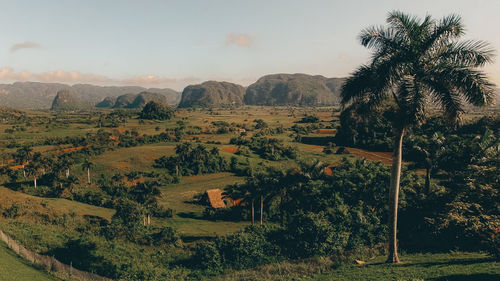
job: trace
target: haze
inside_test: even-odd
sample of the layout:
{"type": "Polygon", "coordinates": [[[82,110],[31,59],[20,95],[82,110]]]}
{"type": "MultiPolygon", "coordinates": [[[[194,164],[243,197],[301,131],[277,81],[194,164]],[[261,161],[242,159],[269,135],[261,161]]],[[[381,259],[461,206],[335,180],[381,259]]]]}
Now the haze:
{"type": "MultiPolygon", "coordinates": [[[[454,12],[461,15],[467,29],[465,39],[478,39],[488,41],[496,51],[500,50],[497,13],[500,9],[500,1],[384,1],[6,1],[2,1],[0,64],[0,82],[30,81],[97,84],[102,85],[136,85],[148,87],[168,87],[178,90],[189,84],[211,79],[235,82],[246,86],[261,76],[270,73],[297,73],[319,74],[328,77],[344,77],[369,58],[369,52],[358,43],[357,36],[362,29],[371,25],[383,24],[388,11],[399,10],[420,16],[431,15],[436,19],[454,12]]],[[[493,82],[500,85],[500,67],[498,61],[486,68],[493,82]]]]}

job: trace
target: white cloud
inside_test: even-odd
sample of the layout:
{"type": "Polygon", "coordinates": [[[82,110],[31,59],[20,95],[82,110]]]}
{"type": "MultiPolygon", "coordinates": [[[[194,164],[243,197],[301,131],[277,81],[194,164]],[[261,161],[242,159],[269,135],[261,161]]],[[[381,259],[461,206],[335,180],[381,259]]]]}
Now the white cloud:
{"type": "Polygon", "coordinates": [[[35,42],[31,41],[24,41],[26,42],[18,43],[17,43],[11,46],[10,51],[12,53],[13,53],[22,49],[32,49],[41,48],[41,45],[35,42]]]}
{"type": "Polygon", "coordinates": [[[226,40],[226,45],[228,46],[230,45],[234,45],[242,47],[248,47],[252,44],[252,40],[251,37],[245,34],[241,33],[231,33],[227,35],[226,40]]]}
{"type": "Polygon", "coordinates": [[[146,87],[165,87],[174,89],[179,90],[183,89],[184,87],[190,84],[197,83],[201,81],[199,78],[193,77],[174,78],[166,77],[159,76],[150,74],[151,75],[145,75],[135,76],[118,81],[119,84],[126,85],[138,85],[146,87]]]}
{"type": "Polygon", "coordinates": [[[95,74],[83,73],[76,71],[67,71],[59,70],[50,72],[34,73],[27,71],[21,71],[17,72],[12,68],[8,67],[0,68],[0,81],[5,82],[27,81],[31,81],[53,83],[65,83],[69,84],[86,83],[98,85],[123,85],[164,88],[170,88],[178,90],[182,90],[187,85],[201,82],[201,79],[194,77],[187,77],[177,78],[165,77],[154,75],[142,75],[121,79],[114,79],[106,76],[95,74]]]}

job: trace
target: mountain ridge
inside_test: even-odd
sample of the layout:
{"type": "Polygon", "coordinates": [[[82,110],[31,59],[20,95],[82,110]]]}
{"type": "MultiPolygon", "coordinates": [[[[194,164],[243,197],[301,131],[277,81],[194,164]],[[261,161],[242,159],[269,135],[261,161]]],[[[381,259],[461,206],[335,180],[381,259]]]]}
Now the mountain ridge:
{"type": "Polygon", "coordinates": [[[180,93],[174,90],[167,88],[148,88],[137,86],[100,86],[89,84],[77,84],[71,85],[59,83],[29,82],[15,82],[10,84],[0,84],[0,105],[9,107],[25,109],[47,109],[51,108],[52,103],[58,91],[63,90],[74,91],[76,97],[87,104],[97,104],[102,101],[107,97],[114,98],[124,94],[131,93],[137,94],[141,92],[153,92],[161,94],[167,98],[167,102],[172,105],[176,105],[180,99],[180,93]]]}

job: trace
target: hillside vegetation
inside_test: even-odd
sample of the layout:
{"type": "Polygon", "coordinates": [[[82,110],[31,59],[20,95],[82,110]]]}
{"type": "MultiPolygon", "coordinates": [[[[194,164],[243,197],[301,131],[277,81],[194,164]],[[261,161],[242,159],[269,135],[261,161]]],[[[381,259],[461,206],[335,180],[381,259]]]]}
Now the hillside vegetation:
{"type": "Polygon", "coordinates": [[[327,78],[318,75],[314,76],[303,74],[275,74],[261,77],[247,88],[244,99],[245,104],[252,105],[297,105],[301,106],[314,105],[338,105],[340,101],[340,89],[343,79],[337,78],[327,78]]]}
{"type": "Polygon", "coordinates": [[[235,106],[243,105],[243,98],[245,90],[242,86],[227,82],[208,81],[198,85],[190,85],[184,89],[179,107],[181,108],[190,107],[214,107],[235,106]]]}

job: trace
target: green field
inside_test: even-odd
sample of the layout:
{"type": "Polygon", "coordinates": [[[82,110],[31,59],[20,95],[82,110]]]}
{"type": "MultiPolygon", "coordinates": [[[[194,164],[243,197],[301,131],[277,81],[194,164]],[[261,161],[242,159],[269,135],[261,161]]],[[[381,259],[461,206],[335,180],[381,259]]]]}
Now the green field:
{"type": "Polygon", "coordinates": [[[28,281],[32,280],[35,281],[56,280],[60,280],[36,268],[28,262],[22,259],[9,249],[4,242],[0,242],[0,281],[28,281]]]}
{"type": "Polygon", "coordinates": [[[345,266],[327,273],[316,276],[311,280],[325,281],[330,280],[413,280],[430,280],[451,281],[468,280],[489,281],[500,280],[500,263],[496,262],[490,257],[484,254],[476,253],[459,253],[427,254],[422,254],[402,255],[402,259],[403,263],[399,265],[385,264],[384,262],[386,257],[379,257],[369,261],[364,265],[351,265],[345,266]]]}
{"type": "MultiPolygon", "coordinates": [[[[117,127],[98,127],[98,115],[110,112],[68,112],[57,115],[47,112],[26,112],[25,120],[15,120],[8,124],[0,124],[0,131],[15,130],[0,137],[4,166],[16,166],[17,178],[7,173],[0,175],[0,227],[27,248],[43,254],[60,253],[69,247],[92,245],[93,252],[87,254],[99,263],[101,259],[128,273],[141,274],[151,272],[157,276],[168,275],[167,281],[214,277],[214,280],[442,280],[498,280],[500,272],[499,265],[482,253],[407,254],[402,256],[403,264],[394,266],[382,263],[385,257],[369,258],[364,265],[357,265],[351,260],[340,264],[327,256],[287,261],[276,257],[268,264],[255,268],[240,270],[225,268],[214,276],[197,268],[187,266],[200,243],[210,243],[226,235],[235,233],[250,225],[247,214],[231,219],[221,216],[211,219],[205,211],[207,206],[194,202],[195,196],[211,189],[223,189],[230,185],[245,182],[245,177],[268,167],[294,172],[303,168],[302,163],[312,163],[317,160],[324,164],[322,173],[327,174],[326,165],[332,171],[343,158],[353,161],[362,157],[388,165],[391,161],[390,153],[371,151],[348,147],[345,153],[325,153],[326,145],[331,142],[338,125],[339,112],[332,107],[310,107],[306,108],[245,106],[237,108],[177,110],[173,119],[165,121],[139,120],[136,115],[127,116],[117,127]],[[124,188],[127,192],[120,195],[129,198],[139,182],[158,179],[160,183],[155,200],[164,210],[171,209],[173,216],[153,214],[150,226],[144,226],[144,221],[139,222],[144,231],[134,238],[128,238],[120,233],[110,239],[105,235],[115,211],[117,198],[109,190],[124,188]],[[174,177],[174,171],[154,166],[155,160],[163,156],[176,156],[176,145],[190,143],[193,148],[200,144],[208,151],[217,148],[220,156],[230,163],[232,158],[252,172],[226,168],[205,174],[194,171],[188,176],[174,177]],[[41,179],[36,190],[31,178],[23,176],[18,162],[12,160],[23,144],[31,146],[33,152],[38,152],[58,161],[74,147],[73,163],[69,168],[70,174],[77,178],[73,186],[65,181],[64,170],[57,171],[58,184],[45,185],[41,179]],[[284,157],[273,160],[248,143],[238,146],[239,138],[248,141],[255,135],[280,140],[284,147],[293,147],[296,153],[293,158],[284,157]],[[144,237],[154,237],[151,231],[171,226],[178,240],[156,244],[144,237]],[[101,149],[86,153],[78,149],[85,147],[82,138],[93,144],[100,129],[109,134],[103,142],[95,144],[101,149]],[[76,197],[93,192],[112,198],[107,201],[86,201],[89,197],[76,197]],[[171,138],[147,142],[138,141],[145,136],[152,136],[167,133],[171,138]],[[56,188],[60,182],[66,191],[57,198],[45,191],[56,188]],[[316,115],[320,120],[315,123],[297,123],[303,116],[316,115]],[[91,183],[87,185],[87,170],[82,168],[85,158],[94,164],[90,169],[91,183]],[[4,215],[3,211],[15,206],[19,208],[17,216],[4,215]],[[256,128],[256,119],[262,119],[267,125],[262,129],[256,128]],[[98,179],[102,174],[111,184],[98,184],[98,179]],[[180,127],[185,133],[178,138],[173,132],[180,127]],[[125,148],[126,138],[136,140],[125,148]],[[104,226],[95,223],[100,217],[104,226]],[[305,132],[291,126],[301,127],[305,132]]],[[[40,272],[18,258],[2,246],[0,250],[0,280],[55,280],[50,276],[40,272]]],[[[268,216],[269,220],[271,225],[279,225],[279,219],[268,216]]],[[[424,180],[421,172],[413,182],[424,180]]],[[[256,217],[260,213],[256,203],[256,217]]]]}

